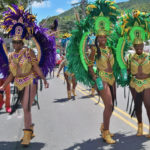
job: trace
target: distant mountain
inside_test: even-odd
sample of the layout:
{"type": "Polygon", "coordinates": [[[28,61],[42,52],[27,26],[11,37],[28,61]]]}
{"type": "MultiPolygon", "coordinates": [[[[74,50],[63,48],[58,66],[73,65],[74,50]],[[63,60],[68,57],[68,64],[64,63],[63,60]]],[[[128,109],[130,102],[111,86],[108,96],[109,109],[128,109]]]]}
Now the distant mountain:
{"type": "Polygon", "coordinates": [[[150,12],[150,0],[130,0],[130,1],[118,3],[121,9],[137,9],[141,11],[143,11],[150,12]]]}
{"type": "MultiPolygon", "coordinates": [[[[44,24],[45,27],[49,27],[50,25],[51,23],[52,25],[53,20],[57,18],[59,22],[59,30],[63,32],[63,33],[71,31],[75,26],[76,19],[74,14],[74,10],[73,8],[57,16],[54,16],[47,19],[46,20],[44,19],[39,23],[41,24],[45,23],[44,24]]],[[[137,9],[141,11],[150,12],[150,0],[130,0],[126,2],[122,2],[118,3],[119,6],[122,11],[128,9],[137,9]]]]}

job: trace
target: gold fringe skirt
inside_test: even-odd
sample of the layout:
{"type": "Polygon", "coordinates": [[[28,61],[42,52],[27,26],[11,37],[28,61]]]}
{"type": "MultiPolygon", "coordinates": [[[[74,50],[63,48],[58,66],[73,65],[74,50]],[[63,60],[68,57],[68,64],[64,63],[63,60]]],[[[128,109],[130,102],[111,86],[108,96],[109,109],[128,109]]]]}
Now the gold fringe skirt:
{"type": "Polygon", "coordinates": [[[115,78],[113,73],[111,73],[103,71],[99,71],[99,75],[102,79],[102,81],[106,81],[105,82],[112,86],[115,82],[115,78]]]}
{"type": "Polygon", "coordinates": [[[130,86],[136,90],[136,92],[140,93],[141,92],[145,90],[146,89],[150,88],[150,78],[144,79],[137,79],[134,77],[132,77],[130,82],[130,86]]]}

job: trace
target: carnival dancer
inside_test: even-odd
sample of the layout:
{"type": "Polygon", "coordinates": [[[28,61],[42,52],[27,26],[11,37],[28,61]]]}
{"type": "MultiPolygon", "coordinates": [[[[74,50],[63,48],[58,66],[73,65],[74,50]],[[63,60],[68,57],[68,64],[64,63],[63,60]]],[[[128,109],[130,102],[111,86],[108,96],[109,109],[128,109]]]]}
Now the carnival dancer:
{"type": "Polygon", "coordinates": [[[75,78],[74,73],[72,73],[68,71],[67,62],[66,58],[65,58],[60,65],[58,70],[57,77],[59,77],[59,75],[62,69],[64,69],[64,77],[66,81],[67,85],[67,88],[68,100],[71,99],[72,95],[71,97],[72,93],[74,97],[76,96],[76,92],[75,91],[77,83],[75,78]]]}
{"type": "MultiPolygon", "coordinates": [[[[142,112],[142,103],[143,101],[147,112],[147,113],[149,121],[150,123],[150,103],[149,99],[150,95],[150,58],[150,54],[148,53],[143,52],[144,44],[143,40],[138,38],[136,39],[135,39],[133,43],[135,51],[135,54],[131,55],[129,55],[128,64],[128,72],[132,77],[130,83],[130,88],[133,98],[135,106],[134,111],[135,111],[138,122],[138,127],[137,134],[135,135],[139,136],[143,135],[143,131],[142,112]]],[[[149,132],[149,136],[150,138],[150,134],[149,132]]]]}
{"type": "Polygon", "coordinates": [[[95,43],[97,49],[93,55],[93,57],[96,61],[97,70],[98,74],[97,75],[94,73],[93,66],[89,67],[89,71],[92,76],[93,80],[96,82],[99,76],[102,80],[103,88],[102,90],[98,90],[98,93],[101,97],[103,101],[105,106],[103,116],[104,116],[103,120],[103,124],[101,126],[102,137],[106,140],[107,143],[115,143],[115,142],[112,138],[111,140],[111,135],[109,131],[109,127],[111,115],[112,115],[113,107],[113,103],[116,97],[116,93],[115,78],[113,74],[113,71],[114,57],[111,49],[107,47],[106,43],[107,41],[107,35],[105,31],[101,31],[97,34],[96,38],[95,43]]]}
{"type": "MultiPolygon", "coordinates": [[[[121,29],[122,33],[118,43],[117,50],[118,63],[119,63],[121,69],[126,69],[128,72],[128,77],[129,75],[128,81],[134,102],[134,109],[131,115],[131,116],[136,115],[138,122],[138,127],[137,134],[135,135],[139,136],[143,135],[143,131],[142,110],[142,102],[144,103],[147,113],[148,118],[150,124],[150,99],[149,101],[150,93],[150,54],[145,52],[144,51],[144,41],[148,40],[150,38],[149,35],[150,35],[149,18],[150,14],[138,11],[139,10],[134,10],[132,11],[128,11],[128,13],[124,14],[121,19],[119,28],[121,29]],[[133,46],[135,51],[133,54],[129,54],[127,58],[127,62],[125,56],[121,55],[126,53],[124,52],[129,50],[125,46],[127,42],[131,42],[133,46]]],[[[150,138],[150,130],[147,136],[148,137],[150,138]]]]}
{"type": "MultiPolygon", "coordinates": [[[[63,58],[63,59],[60,65],[59,64],[58,74],[57,72],[57,77],[59,77],[59,75],[62,69],[63,69],[64,77],[66,81],[67,85],[67,89],[68,99],[71,99],[72,95],[71,97],[72,93],[74,97],[76,96],[75,89],[77,84],[74,74],[75,73],[69,72],[68,67],[68,62],[66,58],[63,58]]],[[[61,41],[61,45],[63,49],[63,54],[67,53],[66,52],[66,49],[68,44],[71,37],[71,34],[70,33],[66,33],[63,35],[63,39],[61,41]]]]}
{"type": "Polygon", "coordinates": [[[18,99],[21,103],[23,108],[24,116],[24,135],[21,141],[22,146],[27,146],[30,144],[30,140],[34,137],[32,120],[31,113],[31,108],[36,92],[36,78],[40,78],[44,81],[45,88],[50,87],[45,77],[50,70],[51,72],[55,65],[55,44],[54,37],[50,37],[46,35],[46,29],[37,26],[35,22],[35,16],[31,14],[27,11],[21,6],[12,5],[8,7],[8,11],[4,12],[3,20],[1,25],[9,34],[12,38],[12,44],[15,52],[10,53],[8,57],[4,47],[4,43],[1,42],[0,61],[2,65],[0,68],[0,70],[4,75],[9,73],[9,75],[4,84],[0,88],[1,91],[5,89],[10,82],[14,81],[14,84],[17,89],[18,93],[18,99]],[[36,57],[33,50],[23,45],[26,38],[28,41],[31,37],[33,41],[34,41],[37,47],[38,51],[38,56],[36,57]],[[7,66],[5,64],[9,65],[9,70],[7,70],[7,66]]]}
{"type": "Polygon", "coordinates": [[[109,130],[110,120],[113,110],[114,106],[114,101],[116,98],[116,93],[115,78],[114,73],[115,71],[113,67],[115,62],[115,58],[114,56],[115,52],[111,48],[112,44],[109,44],[109,40],[111,31],[117,20],[117,16],[120,14],[114,1],[101,0],[97,0],[92,4],[87,5],[87,17],[79,22],[77,24],[76,30],[72,31],[72,37],[70,42],[68,48],[67,60],[69,61],[69,70],[75,73],[76,79],[81,82],[88,86],[92,87],[96,86],[97,91],[99,95],[102,99],[104,103],[105,109],[104,107],[103,122],[100,128],[102,134],[102,138],[109,144],[113,144],[117,142],[112,139],[113,134],[111,134],[109,130]],[[92,34],[96,35],[96,37],[93,41],[93,45],[91,45],[91,49],[92,55],[91,53],[90,58],[87,54],[87,47],[89,37],[92,34]],[[95,62],[96,60],[96,69],[93,68],[95,62]]]}

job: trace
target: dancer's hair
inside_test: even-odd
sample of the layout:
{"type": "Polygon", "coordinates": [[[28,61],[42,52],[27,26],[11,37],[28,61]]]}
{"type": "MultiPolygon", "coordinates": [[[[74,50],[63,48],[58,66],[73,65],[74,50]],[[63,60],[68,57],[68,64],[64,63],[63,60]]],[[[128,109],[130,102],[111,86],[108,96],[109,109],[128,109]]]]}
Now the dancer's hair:
{"type": "Polygon", "coordinates": [[[98,44],[98,35],[95,40],[95,45],[97,49],[97,58],[98,60],[101,56],[101,52],[100,48],[98,44]]]}

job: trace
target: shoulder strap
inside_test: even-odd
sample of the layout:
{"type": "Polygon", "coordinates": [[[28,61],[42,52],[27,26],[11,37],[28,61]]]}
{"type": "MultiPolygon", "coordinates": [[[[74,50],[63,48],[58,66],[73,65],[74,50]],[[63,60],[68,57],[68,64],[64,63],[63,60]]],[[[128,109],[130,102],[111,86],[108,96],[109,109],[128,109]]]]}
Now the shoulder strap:
{"type": "Polygon", "coordinates": [[[131,62],[132,56],[132,54],[129,54],[129,62],[131,62]]]}
{"type": "Polygon", "coordinates": [[[32,60],[30,53],[31,49],[27,48],[26,52],[26,56],[28,59],[30,63],[32,60]]]}
{"type": "Polygon", "coordinates": [[[131,64],[131,60],[133,55],[130,53],[128,59],[128,68],[130,68],[131,64]]]}
{"type": "Polygon", "coordinates": [[[13,56],[13,53],[15,52],[12,52],[8,54],[8,60],[10,63],[13,56]]]}

